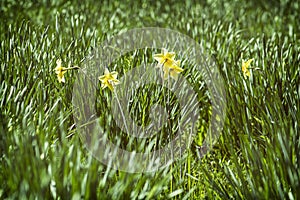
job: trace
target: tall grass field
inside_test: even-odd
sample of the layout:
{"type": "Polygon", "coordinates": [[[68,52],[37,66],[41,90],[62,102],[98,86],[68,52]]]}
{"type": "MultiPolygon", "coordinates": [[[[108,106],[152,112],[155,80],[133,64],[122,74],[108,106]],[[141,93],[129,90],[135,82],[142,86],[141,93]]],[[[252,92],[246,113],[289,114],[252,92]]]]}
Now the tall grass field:
{"type": "MultiPolygon", "coordinates": [[[[84,1],[54,0],[30,1],[2,0],[0,4],[0,199],[193,199],[300,199],[300,6],[300,2],[291,0],[218,0],[188,1],[164,0],[84,1]],[[79,75],[92,72],[85,67],[88,60],[103,42],[132,29],[156,27],[175,31],[190,38],[205,51],[218,71],[226,99],[221,99],[226,108],[219,116],[213,113],[213,98],[204,75],[193,66],[185,55],[188,50],[174,51],[174,44],[166,44],[165,49],[175,53],[179,68],[170,69],[189,83],[196,95],[198,114],[194,134],[187,149],[176,154],[177,159],[165,166],[153,171],[129,172],[115,167],[109,154],[103,155],[109,162],[104,163],[85,145],[94,139],[82,133],[89,124],[79,124],[76,120],[77,109],[74,105],[74,88],[78,82],[79,75]],[[220,120],[220,115],[225,118],[218,138],[208,152],[202,147],[209,136],[211,119],[220,120]]],[[[94,101],[89,104],[95,114],[95,118],[106,140],[129,152],[145,152],[160,149],[171,144],[170,141],[179,136],[180,141],[188,139],[180,134],[180,124],[177,120],[182,116],[183,103],[166,85],[176,81],[175,77],[169,77],[161,84],[150,83],[135,89],[125,105],[116,94],[123,91],[122,76],[144,63],[158,64],[156,55],[161,53],[161,48],[149,48],[131,50],[102,68],[102,79],[95,81],[94,101]],[[132,121],[142,127],[147,127],[154,120],[163,121],[163,116],[159,114],[159,108],[166,111],[167,121],[157,133],[147,138],[136,138],[131,135],[133,130],[124,114],[128,113],[132,121]],[[124,124],[120,128],[113,114],[112,101],[117,105],[119,117],[124,124]],[[104,67],[111,73],[116,72],[119,76],[104,83],[104,67]],[[160,105],[153,111],[153,105],[160,105]]],[[[128,85],[134,81],[129,79],[128,85]]],[[[187,94],[183,99],[189,99],[187,94]]]]}

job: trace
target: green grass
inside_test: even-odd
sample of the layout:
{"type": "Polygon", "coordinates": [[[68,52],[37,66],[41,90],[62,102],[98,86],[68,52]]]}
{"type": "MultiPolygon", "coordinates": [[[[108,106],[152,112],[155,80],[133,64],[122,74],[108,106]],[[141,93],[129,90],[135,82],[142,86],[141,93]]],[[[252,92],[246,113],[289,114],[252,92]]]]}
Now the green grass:
{"type": "MultiPolygon", "coordinates": [[[[157,1],[150,4],[145,1],[101,2],[42,1],[38,2],[20,1],[1,1],[0,14],[0,81],[0,199],[7,199],[155,199],[300,199],[300,135],[299,131],[300,101],[300,28],[299,24],[300,2],[291,0],[271,1],[225,1],[209,0],[198,3],[191,1],[184,3],[173,1],[157,1]],[[197,135],[193,140],[191,148],[178,162],[152,173],[128,173],[112,169],[98,161],[84,147],[84,143],[73,119],[72,94],[76,75],[80,72],[75,70],[67,72],[65,85],[58,83],[54,70],[57,59],[61,58],[65,66],[69,64],[81,66],[89,54],[103,41],[112,37],[122,31],[149,26],[168,28],[178,31],[189,36],[199,43],[215,61],[225,83],[227,106],[225,123],[221,136],[212,151],[199,160],[197,152],[208,128],[211,111],[210,95],[201,77],[188,63],[183,64],[184,74],[198,94],[201,113],[197,135]],[[255,58],[252,67],[250,79],[245,80],[241,71],[242,59],[255,58]]],[[[123,148],[143,150],[144,145],[158,138],[136,142],[122,132],[113,122],[107,100],[112,97],[110,92],[98,90],[96,107],[100,122],[111,140],[119,143],[123,148]]],[[[164,94],[169,90],[159,93],[161,88],[149,84],[133,101],[130,110],[140,124],[149,124],[148,111],[151,105],[157,101],[164,105],[164,94]]],[[[131,52],[115,62],[113,66],[121,75],[146,60],[151,59],[156,50],[142,49],[131,52]]],[[[161,138],[155,145],[164,145],[173,135],[167,135],[170,124],[164,128],[161,138]]],[[[176,98],[171,98],[172,105],[176,107],[176,98]]],[[[174,115],[178,114],[178,110],[174,109],[174,115]]],[[[179,57],[181,52],[176,52],[179,57]]]]}

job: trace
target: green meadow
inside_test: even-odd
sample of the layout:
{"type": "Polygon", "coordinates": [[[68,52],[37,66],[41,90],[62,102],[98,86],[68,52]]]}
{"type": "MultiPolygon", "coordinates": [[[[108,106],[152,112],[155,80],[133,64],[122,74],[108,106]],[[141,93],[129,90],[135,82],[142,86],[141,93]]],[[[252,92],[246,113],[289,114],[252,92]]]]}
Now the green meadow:
{"type": "MultiPolygon", "coordinates": [[[[116,1],[80,1],[58,0],[29,1],[3,0],[0,4],[0,169],[0,199],[208,199],[300,199],[300,23],[300,2],[291,0],[229,0],[177,1],[173,0],[159,1],[132,0],[116,1]],[[212,96],[205,78],[189,61],[181,51],[174,52],[183,71],[177,69],[181,77],[187,80],[196,93],[200,117],[197,122],[196,133],[191,140],[191,145],[171,164],[152,172],[129,173],[99,161],[85,145],[90,138],[83,135],[85,124],[78,124],[74,117],[76,110],[74,104],[74,88],[79,74],[88,73],[84,67],[90,55],[106,40],[133,28],[155,27],[166,28],[188,36],[201,46],[212,60],[220,75],[226,96],[225,106],[224,121],[220,136],[210,150],[203,156],[201,147],[207,137],[211,119],[219,119],[212,112],[212,96]],[[60,82],[55,71],[59,58],[62,67],[71,68],[63,73],[64,82],[60,82]]],[[[95,100],[90,104],[96,113],[97,122],[103,130],[105,138],[123,149],[130,151],[145,152],[167,146],[181,131],[176,120],[181,116],[178,98],[164,85],[148,84],[135,90],[127,106],[115,100],[115,92],[98,81],[96,85],[95,100]],[[115,120],[110,102],[116,102],[120,109],[126,110],[134,121],[142,127],[151,124],[152,106],[158,104],[166,109],[170,117],[157,134],[149,138],[137,139],[129,135],[132,130],[129,126],[119,127],[115,120]]],[[[126,73],[145,62],[157,63],[153,55],[161,53],[161,49],[134,49],[114,61],[108,66],[109,72],[116,71],[120,80],[126,73]]],[[[126,123],[122,110],[119,117],[126,123]]],[[[173,44],[168,44],[167,48],[171,53],[173,44]]]]}

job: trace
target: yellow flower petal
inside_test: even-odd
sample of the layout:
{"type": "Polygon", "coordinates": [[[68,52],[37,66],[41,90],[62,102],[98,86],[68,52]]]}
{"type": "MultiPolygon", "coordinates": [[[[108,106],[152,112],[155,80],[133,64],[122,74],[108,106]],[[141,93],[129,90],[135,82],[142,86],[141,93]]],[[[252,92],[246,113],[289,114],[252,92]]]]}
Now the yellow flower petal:
{"type": "Polygon", "coordinates": [[[57,65],[55,69],[54,70],[57,75],[58,80],[61,84],[61,82],[65,82],[64,74],[66,73],[67,68],[62,67],[61,62],[62,64],[61,59],[58,59],[56,62],[57,65]]]}
{"type": "Polygon", "coordinates": [[[175,57],[175,53],[173,52],[169,52],[165,49],[163,48],[161,54],[156,54],[153,56],[156,61],[158,61],[159,65],[156,67],[162,67],[164,74],[164,79],[168,79],[169,75],[172,78],[176,80],[178,79],[178,74],[182,72],[184,70],[178,66],[180,66],[180,60],[175,61],[174,59],[175,57]]]}
{"type": "Polygon", "coordinates": [[[174,61],[173,63],[174,64],[169,67],[170,66],[164,66],[164,79],[167,79],[169,75],[175,80],[179,79],[178,78],[179,73],[183,72],[184,71],[183,69],[179,67],[180,63],[180,60],[176,60],[178,61],[174,61]]]}
{"type": "Polygon", "coordinates": [[[154,59],[160,63],[163,63],[164,62],[164,58],[163,54],[156,54],[152,57],[154,57],[154,59]]]}
{"type": "Polygon", "coordinates": [[[104,74],[106,75],[109,74],[109,71],[106,67],[105,70],[104,74]]]}
{"type": "Polygon", "coordinates": [[[250,77],[250,74],[249,67],[251,63],[254,59],[250,59],[246,61],[243,61],[242,64],[242,70],[244,78],[247,79],[247,77],[250,77]]]}
{"type": "Polygon", "coordinates": [[[116,71],[110,72],[109,71],[106,67],[105,70],[104,75],[103,75],[97,78],[101,81],[101,88],[103,89],[107,87],[112,91],[114,90],[114,86],[120,83],[118,79],[117,81],[117,77],[118,73],[116,71]]]}
{"type": "Polygon", "coordinates": [[[170,71],[170,76],[175,80],[179,79],[178,78],[179,73],[175,72],[177,71],[171,70],[170,71]]]}
{"type": "Polygon", "coordinates": [[[163,48],[161,54],[154,54],[154,56],[153,56],[156,61],[158,61],[158,63],[162,66],[169,66],[169,67],[173,65],[174,63],[175,53],[173,52],[167,52],[167,50],[163,48]]]}
{"type": "Polygon", "coordinates": [[[60,60],[62,59],[58,59],[56,62],[57,66],[61,66],[62,61],[60,60]]]}

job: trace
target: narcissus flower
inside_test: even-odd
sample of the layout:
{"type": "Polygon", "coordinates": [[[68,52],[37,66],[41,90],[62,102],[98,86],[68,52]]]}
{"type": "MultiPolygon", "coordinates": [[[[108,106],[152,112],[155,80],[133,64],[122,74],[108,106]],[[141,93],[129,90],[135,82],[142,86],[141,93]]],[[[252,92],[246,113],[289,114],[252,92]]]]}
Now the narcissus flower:
{"type": "Polygon", "coordinates": [[[174,61],[174,63],[172,66],[168,67],[169,66],[164,66],[163,71],[164,69],[164,79],[168,79],[169,76],[175,80],[179,79],[178,78],[178,74],[184,71],[183,69],[179,67],[180,65],[180,60],[174,61]]]}
{"type": "Polygon", "coordinates": [[[169,76],[175,80],[179,79],[178,78],[178,74],[182,72],[184,70],[178,66],[180,66],[180,60],[175,61],[175,53],[173,52],[169,52],[165,49],[163,48],[161,54],[155,54],[154,57],[155,60],[158,61],[159,65],[158,67],[162,67],[162,68],[164,72],[164,79],[168,79],[169,76]]]}
{"type": "Polygon", "coordinates": [[[170,67],[175,64],[174,63],[175,53],[173,52],[167,52],[167,50],[163,48],[161,54],[156,54],[153,56],[156,61],[160,64],[158,67],[165,66],[170,67]]]}
{"type": "Polygon", "coordinates": [[[250,59],[246,61],[242,61],[242,70],[244,78],[247,79],[247,77],[250,77],[250,74],[249,67],[251,63],[254,59],[250,59]]]}
{"type": "Polygon", "coordinates": [[[104,75],[100,76],[99,79],[101,82],[101,88],[103,89],[107,87],[112,91],[114,90],[114,86],[120,83],[118,79],[117,81],[117,77],[118,73],[116,71],[110,72],[109,71],[106,67],[105,70],[105,71],[104,75]]]}
{"type": "Polygon", "coordinates": [[[53,70],[55,70],[55,72],[57,75],[58,80],[61,84],[61,82],[65,82],[64,74],[66,73],[67,69],[68,68],[62,67],[61,62],[62,64],[61,59],[59,59],[56,61],[57,67],[53,70]]]}
{"type": "Polygon", "coordinates": [[[56,62],[57,65],[55,69],[54,70],[57,75],[58,80],[61,84],[63,82],[64,84],[65,80],[64,75],[67,71],[68,70],[75,69],[79,69],[79,67],[77,66],[67,68],[63,67],[62,68],[62,63],[61,59],[58,59],[56,62]]]}

